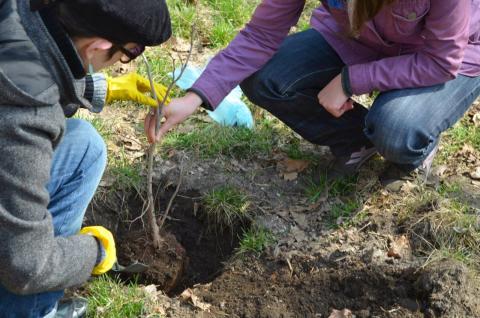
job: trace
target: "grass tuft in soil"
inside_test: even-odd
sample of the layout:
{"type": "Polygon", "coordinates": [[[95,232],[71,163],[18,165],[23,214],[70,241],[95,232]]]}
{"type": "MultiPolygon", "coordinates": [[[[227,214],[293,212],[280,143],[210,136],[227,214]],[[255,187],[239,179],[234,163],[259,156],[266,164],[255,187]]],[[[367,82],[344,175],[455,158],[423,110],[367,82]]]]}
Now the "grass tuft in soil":
{"type": "Polygon", "coordinates": [[[357,177],[348,177],[328,182],[325,174],[321,174],[319,180],[315,181],[311,180],[307,183],[307,187],[305,189],[305,195],[311,202],[315,202],[328,193],[328,197],[337,196],[344,196],[353,194],[356,189],[357,177]]]}
{"type": "Polygon", "coordinates": [[[206,224],[208,230],[218,233],[222,233],[227,230],[231,230],[250,221],[251,217],[250,207],[251,203],[246,195],[239,190],[231,186],[225,186],[215,189],[214,189],[206,194],[203,199],[205,224],[206,224]]]}
{"type": "Polygon", "coordinates": [[[353,199],[348,199],[344,202],[338,203],[333,205],[327,217],[327,223],[329,227],[334,229],[338,228],[343,225],[344,226],[349,226],[352,221],[352,217],[358,212],[361,207],[360,201],[353,199]]]}
{"type": "Polygon", "coordinates": [[[245,231],[242,236],[239,246],[236,253],[241,256],[246,255],[244,254],[252,253],[258,256],[264,251],[267,247],[275,242],[275,238],[273,234],[269,231],[267,229],[255,226],[253,226],[245,231]]]}
{"type": "Polygon", "coordinates": [[[477,211],[455,200],[450,200],[442,200],[437,208],[425,214],[411,226],[411,230],[417,238],[418,236],[419,250],[423,251],[429,255],[427,263],[432,261],[450,258],[460,261],[473,268],[480,271],[480,216],[477,211]]]}
{"type": "Polygon", "coordinates": [[[134,318],[139,317],[144,314],[143,310],[146,304],[144,294],[134,281],[126,285],[118,278],[108,276],[104,275],[93,280],[87,287],[86,291],[88,298],[88,311],[87,316],[94,318],[115,318],[119,317],[126,318],[134,318]]]}

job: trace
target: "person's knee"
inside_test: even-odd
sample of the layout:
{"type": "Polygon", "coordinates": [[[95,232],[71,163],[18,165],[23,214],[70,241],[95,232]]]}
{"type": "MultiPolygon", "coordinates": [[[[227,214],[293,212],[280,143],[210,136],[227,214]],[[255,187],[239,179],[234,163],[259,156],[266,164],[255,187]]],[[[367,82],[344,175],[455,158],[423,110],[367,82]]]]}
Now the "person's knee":
{"type": "Polygon", "coordinates": [[[67,119],[67,134],[71,136],[67,139],[75,145],[76,148],[81,150],[84,154],[84,158],[88,161],[84,163],[88,165],[97,165],[103,169],[106,163],[107,155],[107,150],[105,142],[93,125],[87,121],[79,119],[67,119]]]}
{"type": "Polygon", "coordinates": [[[379,152],[386,160],[400,164],[410,164],[418,162],[419,159],[423,157],[427,148],[434,139],[421,127],[407,117],[403,117],[387,112],[377,112],[367,115],[365,125],[365,134],[371,141],[379,152]]]}
{"type": "Polygon", "coordinates": [[[275,68],[270,66],[266,66],[249,77],[243,81],[240,85],[241,88],[244,93],[251,102],[257,105],[262,106],[268,105],[272,100],[278,100],[283,98],[284,94],[279,88],[282,84],[277,82],[278,76],[274,75],[275,68]]]}

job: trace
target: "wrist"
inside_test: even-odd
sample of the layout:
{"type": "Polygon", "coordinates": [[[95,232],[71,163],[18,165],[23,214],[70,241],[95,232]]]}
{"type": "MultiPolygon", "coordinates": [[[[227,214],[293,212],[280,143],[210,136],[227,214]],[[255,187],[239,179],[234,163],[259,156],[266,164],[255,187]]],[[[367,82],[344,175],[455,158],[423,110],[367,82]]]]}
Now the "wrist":
{"type": "Polygon", "coordinates": [[[202,106],[203,101],[201,97],[199,95],[192,91],[190,91],[186,93],[184,97],[190,105],[195,105],[197,109],[201,104],[202,106]]]}
{"type": "Polygon", "coordinates": [[[203,93],[203,92],[195,88],[190,88],[186,91],[189,93],[192,93],[196,95],[201,100],[200,104],[197,104],[197,106],[199,106],[203,105],[204,108],[210,110],[214,110],[208,99],[203,93]]]}

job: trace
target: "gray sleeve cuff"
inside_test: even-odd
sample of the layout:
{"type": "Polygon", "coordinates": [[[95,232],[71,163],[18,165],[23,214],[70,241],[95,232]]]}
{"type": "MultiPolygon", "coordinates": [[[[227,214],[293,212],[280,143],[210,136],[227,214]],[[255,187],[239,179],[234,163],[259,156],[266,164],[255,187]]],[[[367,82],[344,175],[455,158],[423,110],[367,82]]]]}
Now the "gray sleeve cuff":
{"type": "Polygon", "coordinates": [[[93,107],[91,111],[96,113],[100,112],[103,108],[105,104],[106,97],[107,91],[107,83],[106,76],[101,73],[95,73],[86,76],[86,85],[84,97],[91,102],[93,107]]]}

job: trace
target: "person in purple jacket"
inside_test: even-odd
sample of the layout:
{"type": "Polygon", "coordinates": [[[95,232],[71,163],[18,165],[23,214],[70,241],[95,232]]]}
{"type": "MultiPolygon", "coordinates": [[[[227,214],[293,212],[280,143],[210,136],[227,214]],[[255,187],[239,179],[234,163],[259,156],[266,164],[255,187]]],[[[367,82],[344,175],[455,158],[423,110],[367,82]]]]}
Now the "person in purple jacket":
{"type": "MultiPolygon", "coordinates": [[[[322,5],[313,12],[310,29],[287,37],[289,31],[297,22],[305,4],[305,0],[263,0],[256,10],[251,20],[229,45],[212,60],[202,75],[184,97],[176,99],[164,110],[166,119],[158,137],[191,114],[203,103],[206,107],[215,108],[231,89],[239,83],[250,100],[273,114],[310,142],[329,146],[335,157],[334,163],[328,171],[329,177],[354,174],[362,163],[378,151],[391,164],[380,177],[383,184],[393,190],[415,171],[428,172],[438,145],[440,134],[460,119],[480,93],[480,0],[349,0],[323,0],[322,5]],[[352,95],[368,94],[374,92],[379,92],[371,108],[367,109],[351,100],[352,95]]],[[[148,116],[146,126],[150,142],[155,138],[148,116]]]]}

